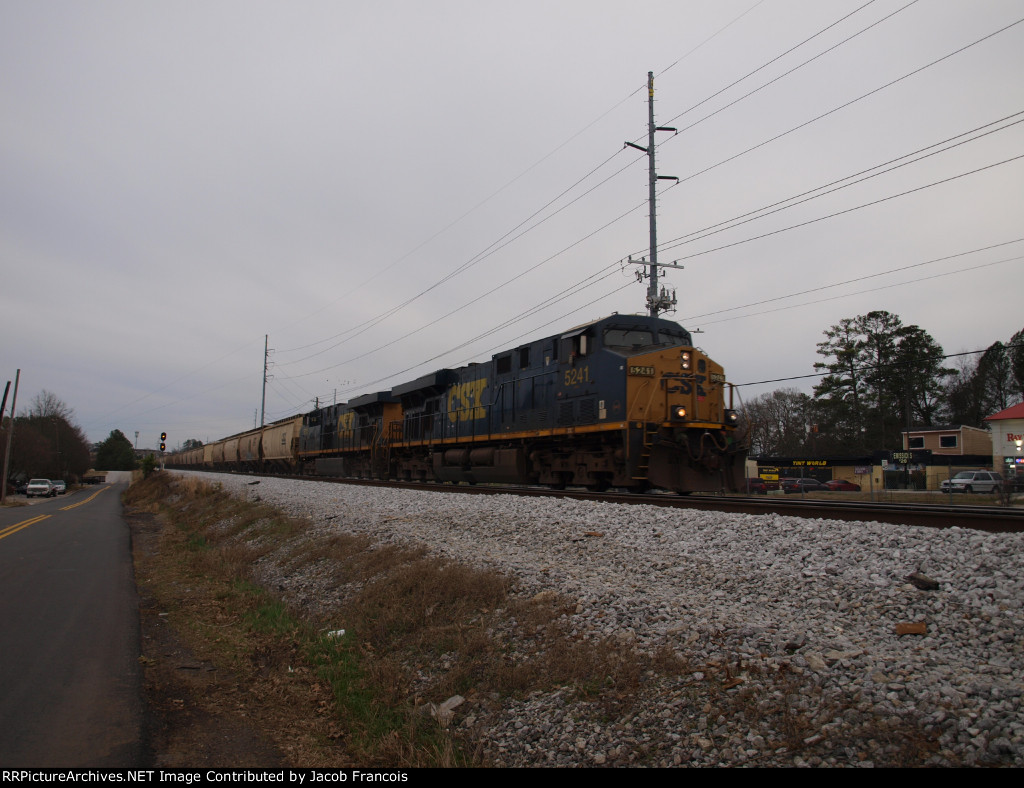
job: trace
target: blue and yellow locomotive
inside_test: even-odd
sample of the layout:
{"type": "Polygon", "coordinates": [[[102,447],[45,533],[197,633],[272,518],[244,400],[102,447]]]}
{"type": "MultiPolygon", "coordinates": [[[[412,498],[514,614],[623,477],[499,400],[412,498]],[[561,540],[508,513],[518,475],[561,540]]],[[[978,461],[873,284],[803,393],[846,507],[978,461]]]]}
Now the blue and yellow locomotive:
{"type": "Polygon", "coordinates": [[[476,483],[530,483],[559,487],[579,485],[598,490],[612,486],[640,490],[655,487],[682,492],[743,490],[746,447],[737,437],[737,414],[733,407],[733,390],[720,366],[693,345],[690,333],[674,322],[647,316],[615,315],[494,355],[490,361],[453,369],[442,369],[391,389],[316,410],[303,417],[296,458],[308,471],[318,474],[476,483]]]}

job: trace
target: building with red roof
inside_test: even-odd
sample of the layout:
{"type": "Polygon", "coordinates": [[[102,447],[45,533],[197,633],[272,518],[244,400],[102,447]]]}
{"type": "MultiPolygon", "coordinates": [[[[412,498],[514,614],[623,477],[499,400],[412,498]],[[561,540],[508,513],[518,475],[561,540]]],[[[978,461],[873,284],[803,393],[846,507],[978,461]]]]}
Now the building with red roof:
{"type": "Polygon", "coordinates": [[[1020,403],[985,418],[992,431],[993,468],[1008,477],[1024,475],[1024,403],[1020,403]]]}

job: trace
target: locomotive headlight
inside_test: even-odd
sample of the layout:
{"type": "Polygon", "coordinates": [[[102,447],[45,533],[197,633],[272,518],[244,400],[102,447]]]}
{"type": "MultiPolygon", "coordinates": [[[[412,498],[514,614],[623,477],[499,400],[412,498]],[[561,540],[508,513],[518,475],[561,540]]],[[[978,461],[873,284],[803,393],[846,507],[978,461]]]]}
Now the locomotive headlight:
{"type": "Polygon", "coordinates": [[[672,408],[671,413],[673,420],[685,420],[687,415],[687,411],[685,406],[677,405],[672,408]]]}
{"type": "Polygon", "coordinates": [[[682,351],[680,355],[680,363],[681,369],[686,370],[690,370],[692,364],[691,353],[687,351],[682,351]]]}
{"type": "Polygon", "coordinates": [[[730,425],[736,425],[738,422],[738,415],[735,410],[727,409],[724,413],[725,422],[730,425]]]}

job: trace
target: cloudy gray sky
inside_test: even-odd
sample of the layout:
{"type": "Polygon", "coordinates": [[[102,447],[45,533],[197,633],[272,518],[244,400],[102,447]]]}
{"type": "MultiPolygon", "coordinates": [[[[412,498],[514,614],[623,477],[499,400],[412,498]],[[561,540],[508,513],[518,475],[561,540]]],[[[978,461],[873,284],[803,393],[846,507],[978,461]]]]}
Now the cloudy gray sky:
{"type": "Polygon", "coordinates": [[[440,367],[459,365],[609,313],[643,311],[645,290],[622,260],[647,254],[647,159],[622,142],[646,139],[648,70],[655,73],[656,123],[680,129],[658,135],[658,172],[682,179],[662,182],[658,205],[660,260],[686,265],[667,276],[680,301],[675,316],[724,367],[747,399],[783,384],[809,391],[815,380],[760,382],[810,374],[824,329],[844,318],[883,308],[928,331],[951,353],[982,348],[1024,326],[1024,100],[1024,6],[1016,0],[675,0],[671,2],[383,0],[105,2],[0,0],[0,385],[21,369],[20,405],[45,388],[69,403],[92,441],[117,428],[149,447],[165,429],[173,446],[190,437],[208,441],[252,426],[260,405],[264,335],[272,348],[267,421],[397,384],[440,367]]]}

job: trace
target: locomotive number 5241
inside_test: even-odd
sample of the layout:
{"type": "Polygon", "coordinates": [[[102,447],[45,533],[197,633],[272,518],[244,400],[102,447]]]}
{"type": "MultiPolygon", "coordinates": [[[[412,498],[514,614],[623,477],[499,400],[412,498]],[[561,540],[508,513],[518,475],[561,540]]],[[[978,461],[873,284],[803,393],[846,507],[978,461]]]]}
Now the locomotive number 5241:
{"type": "Polygon", "coordinates": [[[571,368],[565,371],[564,378],[564,386],[575,386],[590,382],[588,365],[580,368],[571,368]]]}

